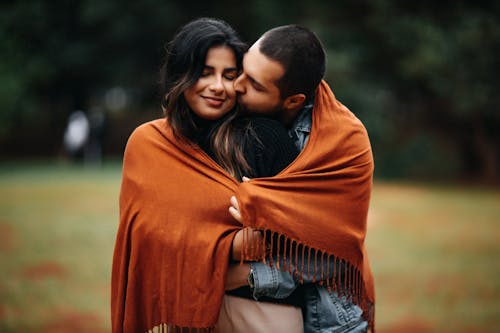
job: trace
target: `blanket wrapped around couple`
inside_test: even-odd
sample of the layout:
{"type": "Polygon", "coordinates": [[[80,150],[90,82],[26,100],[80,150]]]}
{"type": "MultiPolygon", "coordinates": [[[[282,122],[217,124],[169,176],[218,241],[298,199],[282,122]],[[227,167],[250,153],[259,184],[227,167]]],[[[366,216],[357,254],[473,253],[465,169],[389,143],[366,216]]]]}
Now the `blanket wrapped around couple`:
{"type": "MultiPolygon", "coordinates": [[[[328,261],[332,256],[343,264],[344,270],[334,273],[336,265],[316,270],[317,280],[361,305],[369,322],[373,324],[374,287],[364,245],[367,214],[372,183],[373,161],[368,137],[363,126],[353,114],[337,101],[326,83],[322,82],[317,91],[313,114],[313,127],[307,146],[292,164],[275,177],[255,179],[241,185],[196,146],[190,145],[176,139],[164,118],[140,125],[129,138],[124,156],[123,175],[120,196],[120,223],[116,240],[112,274],[112,332],[211,332],[216,324],[224,293],[224,285],[233,236],[242,226],[233,220],[228,211],[230,196],[237,195],[246,225],[277,235],[284,245],[282,262],[296,268],[296,274],[303,274],[303,270],[294,260],[303,252],[302,259],[313,254],[320,260],[328,261]]],[[[259,245],[247,243],[245,253],[250,253],[259,245]]]]}

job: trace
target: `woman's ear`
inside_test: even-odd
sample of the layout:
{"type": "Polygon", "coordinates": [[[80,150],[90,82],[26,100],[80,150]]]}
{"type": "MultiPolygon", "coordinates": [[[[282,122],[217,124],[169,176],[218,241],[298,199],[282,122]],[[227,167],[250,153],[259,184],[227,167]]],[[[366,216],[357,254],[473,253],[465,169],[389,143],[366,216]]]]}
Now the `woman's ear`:
{"type": "Polygon", "coordinates": [[[283,105],[284,109],[289,110],[301,109],[306,99],[305,95],[301,93],[298,94],[295,94],[287,97],[284,102],[283,105]]]}

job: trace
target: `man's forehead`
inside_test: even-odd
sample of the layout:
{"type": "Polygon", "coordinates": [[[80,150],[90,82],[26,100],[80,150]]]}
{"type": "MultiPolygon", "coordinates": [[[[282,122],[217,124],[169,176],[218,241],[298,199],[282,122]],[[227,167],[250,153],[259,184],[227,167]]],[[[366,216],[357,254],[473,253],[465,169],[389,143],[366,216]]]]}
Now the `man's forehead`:
{"type": "Polygon", "coordinates": [[[243,68],[244,72],[262,84],[269,83],[273,83],[282,77],[284,73],[284,69],[282,65],[278,62],[274,60],[269,58],[260,52],[259,45],[259,41],[257,41],[247,52],[244,57],[243,68]],[[261,81],[267,81],[265,82],[260,82],[261,81]]]}

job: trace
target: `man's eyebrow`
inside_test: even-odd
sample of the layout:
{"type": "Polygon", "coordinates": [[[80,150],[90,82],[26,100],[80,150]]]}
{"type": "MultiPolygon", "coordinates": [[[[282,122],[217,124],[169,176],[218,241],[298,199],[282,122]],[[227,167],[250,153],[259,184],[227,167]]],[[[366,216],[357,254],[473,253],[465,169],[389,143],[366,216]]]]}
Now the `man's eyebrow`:
{"type": "Polygon", "coordinates": [[[265,87],[252,77],[247,74],[248,79],[252,82],[251,83],[257,86],[259,87],[257,88],[264,90],[268,90],[265,87]]]}

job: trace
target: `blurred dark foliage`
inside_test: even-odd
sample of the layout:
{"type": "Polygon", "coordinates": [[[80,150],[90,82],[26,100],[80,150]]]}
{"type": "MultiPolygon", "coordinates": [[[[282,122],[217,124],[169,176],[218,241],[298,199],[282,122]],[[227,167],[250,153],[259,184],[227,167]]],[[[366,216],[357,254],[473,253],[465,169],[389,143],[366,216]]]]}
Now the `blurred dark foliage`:
{"type": "Polygon", "coordinates": [[[282,24],[297,23],[308,26],[320,36],[328,52],[328,70],[326,78],[336,94],[365,124],[371,137],[376,163],[376,176],[383,177],[427,178],[449,180],[463,179],[498,182],[500,167],[500,123],[498,82],[500,45],[500,1],[434,1],[400,2],[386,0],[288,1],[251,0],[247,1],[200,1],[32,0],[0,3],[0,158],[56,156],[62,153],[62,137],[69,114],[75,110],[90,110],[97,107],[106,111],[108,123],[103,149],[106,155],[121,156],[128,134],[140,122],[162,116],[156,84],[165,44],[180,26],[195,17],[210,16],[226,19],[250,44],[266,30],[282,24]]]}

